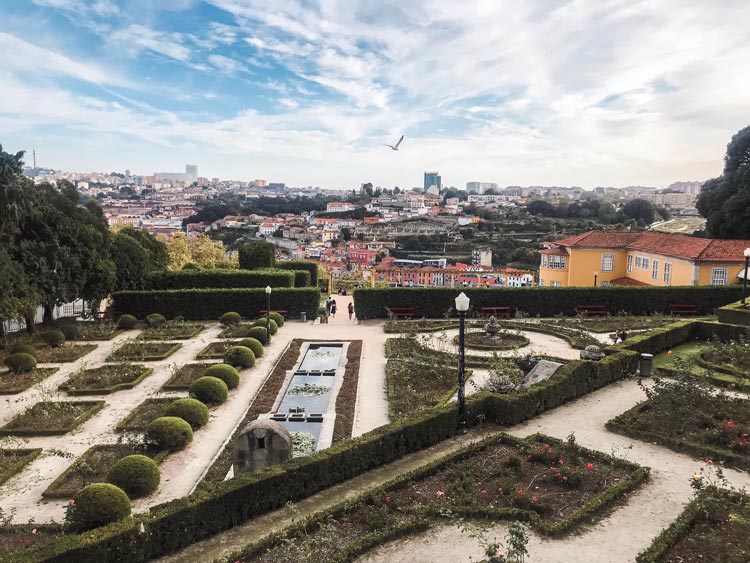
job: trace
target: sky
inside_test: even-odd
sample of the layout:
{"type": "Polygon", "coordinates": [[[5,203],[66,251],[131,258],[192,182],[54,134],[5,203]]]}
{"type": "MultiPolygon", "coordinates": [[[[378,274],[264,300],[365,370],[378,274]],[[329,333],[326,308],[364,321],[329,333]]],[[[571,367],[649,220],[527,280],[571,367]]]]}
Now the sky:
{"type": "Polygon", "coordinates": [[[663,186],[678,180],[703,180],[720,174],[726,146],[735,132],[750,124],[750,3],[746,0],[523,0],[317,0],[2,0],[0,6],[0,142],[8,152],[36,149],[38,165],[68,171],[125,171],[146,175],[159,171],[183,171],[186,163],[197,164],[200,176],[247,180],[260,178],[289,185],[352,189],[367,181],[385,187],[421,186],[423,171],[439,170],[444,184],[463,188],[468,181],[496,182],[500,185],[663,186]],[[398,153],[384,147],[406,135],[398,153]]]}

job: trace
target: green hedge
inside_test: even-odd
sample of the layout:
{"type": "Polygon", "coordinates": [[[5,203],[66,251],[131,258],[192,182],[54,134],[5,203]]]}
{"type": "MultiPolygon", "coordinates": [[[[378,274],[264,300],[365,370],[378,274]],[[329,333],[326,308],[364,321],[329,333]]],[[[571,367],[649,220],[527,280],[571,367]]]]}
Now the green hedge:
{"type": "Polygon", "coordinates": [[[284,271],[278,269],[241,270],[231,269],[214,269],[208,270],[161,271],[150,274],[146,277],[145,289],[150,290],[184,289],[199,288],[215,289],[240,288],[264,288],[269,285],[273,288],[282,287],[295,287],[295,272],[284,271]]]}
{"type": "MultiPolygon", "coordinates": [[[[263,289],[184,289],[180,290],[124,291],[113,294],[114,309],[141,317],[156,310],[169,318],[180,316],[190,320],[204,320],[217,319],[227,311],[235,311],[248,318],[256,318],[260,310],[266,309],[267,297],[263,289]]],[[[315,318],[319,306],[320,292],[315,288],[282,288],[274,290],[271,296],[271,308],[275,310],[287,310],[290,318],[298,317],[301,312],[306,312],[309,318],[315,318]]]]}
{"type": "Polygon", "coordinates": [[[298,271],[303,270],[309,272],[310,276],[309,285],[317,288],[318,280],[318,264],[314,262],[300,261],[291,260],[293,261],[288,261],[276,262],[275,267],[276,269],[287,270],[296,270],[298,271]]]}
{"type": "Polygon", "coordinates": [[[724,286],[640,287],[579,287],[557,288],[538,287],[504,288],[363,288],[353,291],[357,319],[387,318],[387,307],[415,307],[415,317],[440,318],[446,315],[455,316],[455,298],[462,290],[471,300],[469,316],[480,314],[483,307],[508,306],[514,315],[517,311],[534,316],[576,315],[576,305],[602,304],[612,316],[622,312],[635,315],[663,312],[669,313],[669,305],[673,303],[696,304],[700,311],[707,314],[730,302],[738,300],[741,294],[741,287],[737,285],[724,286]]]}

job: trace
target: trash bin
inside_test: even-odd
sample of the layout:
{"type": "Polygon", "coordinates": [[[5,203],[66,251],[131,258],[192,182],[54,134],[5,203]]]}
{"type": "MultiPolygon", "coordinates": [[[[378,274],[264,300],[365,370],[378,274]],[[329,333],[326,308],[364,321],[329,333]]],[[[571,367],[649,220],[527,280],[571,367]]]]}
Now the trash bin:
{"type": "Polygon", "coordinates": [[[307,318],[306,317],[306,312],[304,311],[300,313],[300,319],[302,322],[306,322],[307,318]]]}
{"type": "Polygon", "coordinates": [[[645,377],[649,377],[652,373],[653,363],[653,354],[643,353],[640,356],[639,367],[640,375],[645,377]]]}

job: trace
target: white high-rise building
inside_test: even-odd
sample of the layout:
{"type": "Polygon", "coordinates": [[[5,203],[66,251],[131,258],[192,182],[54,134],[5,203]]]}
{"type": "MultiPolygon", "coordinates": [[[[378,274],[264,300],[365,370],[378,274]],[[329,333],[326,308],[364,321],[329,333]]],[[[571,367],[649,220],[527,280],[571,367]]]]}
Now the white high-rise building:
{"type": "Polygon", "coordinates": [[[467,192],[481,194],[490,189],[497,189],[498,185],[496,183],[486,182],[467,182],[466,187],[467,192]]]}

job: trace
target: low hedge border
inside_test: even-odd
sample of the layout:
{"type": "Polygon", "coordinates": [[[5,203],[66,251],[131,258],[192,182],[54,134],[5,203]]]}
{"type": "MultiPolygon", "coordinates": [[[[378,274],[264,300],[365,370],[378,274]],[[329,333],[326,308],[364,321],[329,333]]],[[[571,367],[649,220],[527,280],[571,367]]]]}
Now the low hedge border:
{"type": "Polygon", "coordinates": [[[236,344],[236,341],[213,341],[206,345],[195,357],[197,360],[218,359],[222,359],[226,350],[236,344]]]}
{"type": "Polygon", "coordinates": [[[76,361],[96,349],[99,346],[95,344],[67,344],[58,348],[44,348],[37,351],[37,359],[39,363],[67,363],[76,361]],[[65,352],[75,351],[74,355],[65,355],[65,352]]]}
{"type": "Polygon", "coordinates": [[[30,463],[36,459],[42,452],[42,448],[34,448],[32,449],[6,449],[0,450],[0,455],[4,452],[12,452],[20,456],[15,462],[2,465],[0,472],[0,485],[1,485],[20,472],[30,463]]]}
{"type": "Polygon", "coordinates": [[[743,380],[747,381],[746,376],[748,372],[733,367],[733,366],[726,364],[717,364],[709,361],[703,358],[704,351],[696,357],[695,360],[698,365],[712,371],[721,373],[736,377],[741,381],[743,380]]]}
{"type": "Polygon", "coordinates": [[[6,382],[1,380],[4,379],[8,381],[12,379],[19,381],[26,379],[28,380],[18,387],[0,387],[0,395],[11,395],[20,393],[49,377],[59,371],[59,368],[55,367],[56,368],[35,368],[32,372],[15,375],[6,372],[0,375],[0,386],[6,382]],[[30,378],[26,378],[27,374],[31,376],[30,378]]]}
{"type": "Polygon", "coordinates": [[[116,425],[115,430],[119,432],[124,431],[145,432],[145,428],[150,420],[144,424],[139,423],[144,411],[148,411],[149,407],[152,406],[160,412],[154,418],[164,416],[166,409],[177,397],[151,397],[146,399],[134,408],[116,425]]]}
{"type": "Polygon", "coordinates": [[[151,368],[146,368],[144,367],[140,375],[135,379],[131,381],[118,384],[103,388],[71,388],[65,384],[60,385],[58,388],[65,391],[69,395],[73,396],[94,395],[102,395],[114,393],[121,390],[132,389],[140,383],[147,377],[153,374],[154,370],[151,368]]]}
{"type": "MultiPolygon", "coordinates": [[[[197,489],[192,495],[155,507],[148,513],[82,534],[63,537],[52,545],[27,549],[8,555],[8,563],[48,562],[63,563],[73,560],[83,563],[132,563],[145,561],[175,551],[255,517],[281,507],[288,501],[296,502],[317,492],[416,451],[423,450],[456,433],[458,415],[453,405],[445,405],[414,414],[406,420],[391,423],[359,437],[336,444],[330,448],[306,457],[296,458],[281,466],[274,466],[258,473],[239,476],[234,479],[197,489]]],[[[466,398],[470,424],[485,421],[501,425],[513,425],[628,376],[635,371],[638,354],[629,350],[621,350],[598,362],[572,361],[561,368],[553,379],[508,396],[479,393],[466,398]]]]}
{"type": "MultiPolygon", "coordinates": [[[[163,352],[158,354],[155,353],[140,355],[136,353],[132,355],[122,355],[126,352],[121,352],[122,348],[114,351],[107,357],[106,361],[111,362],[145,361],[158,361],[166,359],[182,347],[182,344],[178,343],[171,343],[168,348],[165,348],[163,352]]],[[[135,346],[145,346],[149,344],[161,344],[158,342],[145,343],[138,342],[136,343],[126,343],[123,348],[131,344],[135,346]]]]}
{"type": "Polygon", "coordinates": [[[193,381],[199,377],[203,376],[206,369],[214,364],[211,363],[188,363],[179,367],[170,378],[162,387],[162,391],[188,391],[191,382],[189,383],[177,383],[181,378],[181,374],[179,373],[182,369],[195,367],[199,373],[194,377],[193,381]]]}
{"type": "Polygon", "coordinates": [[[76,405],[90,405],[88,409],[74,419],[66,426],[51,430],[9,429],[4,427],[0,428],[0,436],[45,436],[62,435],[68,433],[99,412],[105,405],[105,401],[75,401],[70,403],[76,405]]]}
{"type": "Polygon", "coordinates": [[[185,327],[186,331],[181,334],[175,335],[164,335],[167,329],[159,328],[147,328],[138,336],[138,340],[147,341],[180,340],[185,340],[192,339],[206,329],[206,325],[195,323],[186,323],[185,327]]]}

